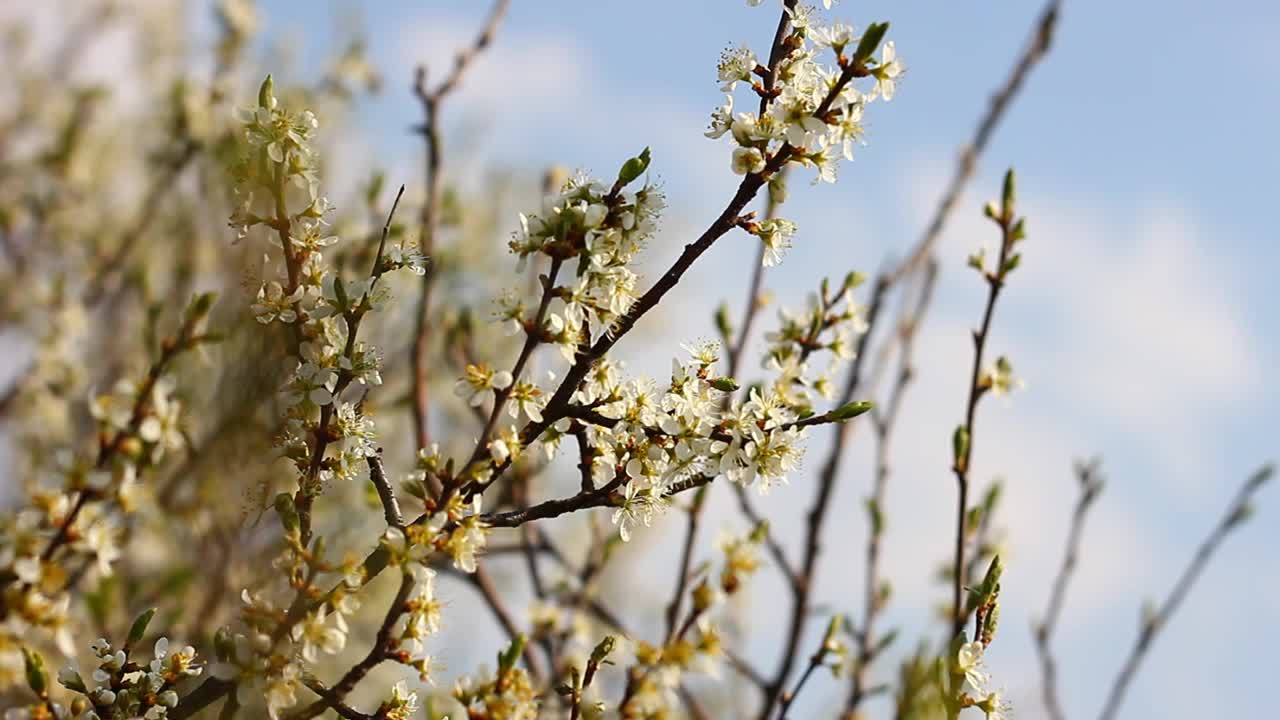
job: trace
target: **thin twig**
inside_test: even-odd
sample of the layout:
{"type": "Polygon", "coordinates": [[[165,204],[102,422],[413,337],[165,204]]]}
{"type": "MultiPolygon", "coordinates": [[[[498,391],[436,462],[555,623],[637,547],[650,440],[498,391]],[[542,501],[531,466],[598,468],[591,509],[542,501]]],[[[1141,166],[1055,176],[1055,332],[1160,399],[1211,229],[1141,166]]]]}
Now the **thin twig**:
{"type": "Polygon", "coordinates": [[[963,149],[955,172],[922,238],[909,255],[888,277],[890,284],[895,284],[908,275],[922,268],[932,254],[948,218],[957,204],[994,132],[1017,96],[1030,72],[1050,50],[1062,0],[1050,0],[1038,17],[1027,45],[1019,55],[1008,78],[992,97],[988,110],[979,123],[972,141],[963,149]]]}
{"type": "Polygon", "coordinates": [[[374,720],[375,716],[363,713],[345,704],[339,696],[332,690],[326,687],[319,681],[313,678],[304,678],[303,684],[322,698],[321,702],[347,720],[374,720]]]}
{"type": "Polygon", "coordinates": [[[1051,720],[1067,720],[1057,692],[1057,678],[1056,665],[1050,645],[1065,600],[1066,590],[1077,563],[1078,555],[1083,533],[1084,520],[1090,508],[1099,495],[1103,485],[1099,470],[1099,461],[1077,463],[1075,472],[1080,484],[1080,493],[1073,512],[1062,564],[1054,582],[1044,617],[1034,629],[1036,648],[1040,660],[1043,677],[1043,701],[1051,720]]]}
{"type": "MultiPolygon", "coordinates": [[[[420,231],[422,252],[429,257],[435,250],[443,188],[443,162],[439,122],[440,104],[458,85],[464,72],[472,62],[490,43],[509,7],[509,0],[496,0],[484,25],[472,44],[457,54],[450,74],[433,90],[427,87],[427,72],[425,66],[418,66],[413,89],[423,108],[423,122],[418,130],[426,142],[426,200],[422,208],[420,231]]],[[[432,316],[431,300],[437,268],[423,276],[416,317],[417,321],[412,351],[415,443],[421,449],[430,444],[428,368],[432,316]]]]}
{"type": "Polygon", "coordinates": [[[890,471],[890,450],[893,430],[896,426],[905,393],[914,376],[913,356],[914,342],[923,314],[930,304],[937,277],[937,261],[928,263],[920,295],[912,313],[900,321],[897,332],[899,341],[898,370],[896,381],[884,410],[877,407],[871,411],[876,438],[876,469],[872,494],[868,499],[869,528],[866,547],[863,618],[855,633],[856,644],[852,678],[852,686],[846,706],[846,715],[853,716],[869,692],[867,677],[871,665],[884,647],[874,630],[876,620],[883,609],[884,601],[881,593],[880,562],[883,533],[882,516],[890,471]]]}
{"type": "MultiPolygon", "coordinates": [[[[1004,286],[1008,262],[1015,240],[1013,207],[1006,204],[1001,209],[1001,216],[996,219],[1001,231],[1000,251],[993,271],[982,270],[983,277],[989,287],[980,327],[972,333],[974,353],[963,425],[957,429],[957,438],[963,432],[963,440],[957,440],[956,454],[952,467],[957,483],[957,503],[954,551],[951,636],[957,636],[962,632],[968,613],[962,598],[967,581],[967,567],[965,563],[965,541],[967,536],[968,496],[972,455],[974,444],[976,411],[979,402],[989,388],[982,380],[984,356],[997,301],[1004,286]]],[[[1005,180],[1007,200],[1012,180],[1010,171],[1005,180]]]]}
{"type": "Polygon", "coordinates": [[[1248,478],[1228,507],[1224,515],[1209,535],[1198,548],[1191,561],[1180,577],[1169,595],[1151,616],[1144,619],[1134,646],[1115,680],[1099,720],[1113,720],[1116,716],[1132,679],[1158,633],[1165,627],[1191,590],[1210,558],[1227,535],[1248,518],[1252,511],[1251,498],[1270,478],[1274,471],[1274,466],[1269,464],[1261,468],[1248,478]]]}
{"type": "Polygon", "coordinates": [[[337,709],[337,703],[341,702],[370,671],[386,659],[394,641],[392,635],[396,624],[405,611],[405,605],[414,587],[414,577],[410,572],[404,572],[397,592],[389,607],[377,632],[372,646],[364,658],[349,669],[327,694],[322,694],[322,699],[289,716],[290,720],[308,720],[317,716],[329,708],[337,709]]]}
{"type": "Polygon", "coordinates": [[[404,520],[394,491],[386,475],[381,456],[381,448],[375,453],[367,458],[370,479],[377,491],[384,510],[384,516],[389,527],[404,528],[404,520]]]}
{"type": "MultiPolygon", "coordinates": [[[[839,465],[851,424],[838,422],[834,427],[831,448],[818,480],[814,499],[807,517],[806,539],[802,564],[793,587],[790,616],[783,651],[777,668],[766,689],[765,698],[758,716],[760,720],[768,720],[781,695],[795,662],[808,611],[815,570],[820,552],[822,530],[837,476],[839,465]]],[[[868,331],[859,338],[855,355],[838,407],[848,403],[859,389],[869,341],[878,320],[889,286],[881,279],[876,282],[867,316],[868,331]]]]}

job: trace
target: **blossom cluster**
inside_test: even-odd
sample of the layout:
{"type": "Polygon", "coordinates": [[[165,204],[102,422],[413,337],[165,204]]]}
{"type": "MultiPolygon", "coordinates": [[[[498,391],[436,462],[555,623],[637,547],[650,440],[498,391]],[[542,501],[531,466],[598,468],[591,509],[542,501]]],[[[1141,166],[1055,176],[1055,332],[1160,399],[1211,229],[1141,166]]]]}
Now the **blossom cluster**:
{"type": "MultiPolygon", "coordinates": [[[[841,23],[824,24],[813,6],[798,4],[783,9],[789,16],[789,34],[774,50],[782,53],[776,65],[767,68],[746,44],[723,51],[717,70],[726,102],[714,111],[706,135],[712,139],[728,135],[734,144],[730,165],[736,174],[759,176],[777,186],[778,197],[785,199],[785,189],[776,173],[792,163],[812,168],[817,172],[814,182],[835,182],[839,158],[853,160],[855,148],[864,137],[863,117],[866,107],[878,99],[891,100],[903,70],[892,41],[884,42],[879,61],[873,57],[887,30],[887,24],[872,24],[860,34],[852,26],[841,23]],[[755,111],[736,109],[734,92],[741,83],[749,87],[758,106],[755,111]],[[869,89],[859,90],[854,81],[863,78],[875,79],[869,89]],[[824,64],[821,58],[829,51],[834,57],[834,65],[824,64]]],[[[779,217],[747,227],[765,244],[764,265],[775,265],[790,244],[797,225],[779,217]]]]}
{"type": "Polygon", "coordinates": [[[630,668],[627,691],[620,708],[621,718],[636,718],[660,716],[678,706],[677,694],[686,673],[693,672],[717,676],[723,655],[722,636],[712,614],[728,597],[737,593],[760,566],[759,551],[767,532],[767,526],[762,523],[745,536],[722,535],[719,545],[723,558],[719,576],[706,574],[690,590],[691,607],[679,628],[674,628],[663,645],[656,645],[643,641],[636,642],[634,649],[635,664],[630,668]]]}
{"type": "Polygon", "coordinates": [[[90,689],[74,666],[65,667],[58,675],[59,682],[68,689],[82,694],[89,701],[83,711],[72,715],[79,720],[111,720],[140,717],[146,720],[164,720],[169,710],[178,706],[179,696],[175,688],[183,680],[201,675],[204,668],[192,646],[173,649],[167,637],[161,637],[154,644],[152,661],[143,664],[131,659],[128,647],[116,649],[104,637],[93,643],[92,650],[99,662],[91,677],[97,686],[90,689]]]}
{"type": "Polygon", "coordinates": [[[139,379],[120,379],[111,392],[92,397],[88,408],[98,427],[96,450],[92,455],[65,448],[46,479],[33,485],[24,508],[0,519],[0,664],[0,689],[17,681],[21,646],[51,643],[66,656],[73,653],[71,591],[78,583],[110,576],[113,564],[120,558],[125,515],[134,512],[148,499],[138,478],[144,471],[161,463],[168,453],[184,446],[182,406],[167,370],[177,356],[215,338],[202,330],[214,298],[204,294],[193,300],[177,333],[163,342],[160,357],[139,379]]]}
{"type": "MultiPolygon", "coordinates": [[[[635,192],[625,190],[622,176],[612,188],[581,174],[570,179],[559,192],[546,196],[540,212],[520,216],[520,227],[509,247],[519,257],[518,272],[535,254],[549,257],[557,266],[566,260],[576,260],[577,271],[573,281],[547,290],[552,300],[539,322],[518,296],[510,292],[500,297],[496,314],[509,334],[523,333],[536,335],[540,341],[554,344],[566,361],[572,361],[581,345],[610,332],[616,322],[631,308],[637,297],[638,278],[631,266],[657,227],[657,221],[667,202],[658,186],[647,184],[635,192]]],[[[648,168],[648,150],[641,154],[643,168],[648,168]]]]}

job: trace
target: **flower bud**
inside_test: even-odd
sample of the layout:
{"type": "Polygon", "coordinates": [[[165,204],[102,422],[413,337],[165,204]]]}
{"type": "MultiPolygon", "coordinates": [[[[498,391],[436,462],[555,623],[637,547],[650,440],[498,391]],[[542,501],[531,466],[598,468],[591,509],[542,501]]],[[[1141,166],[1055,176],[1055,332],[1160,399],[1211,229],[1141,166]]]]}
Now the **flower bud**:
{"type": "Polygon", "coordinates": [[[274,109],[276,102],[274,95],[274,85],[272,75],[268,74],[261,85],[258,94],[258,101],[259,107],[269,110],[274,109]]]}
{"type": "Polygon", "coordinates": [[[630,183],[642,175],[648,169],[650,162],[650,148],[646,146],[638,156],[628,159],[621,168],[618,175],[618,182],[620,186],[624,186],[630,183]]]}

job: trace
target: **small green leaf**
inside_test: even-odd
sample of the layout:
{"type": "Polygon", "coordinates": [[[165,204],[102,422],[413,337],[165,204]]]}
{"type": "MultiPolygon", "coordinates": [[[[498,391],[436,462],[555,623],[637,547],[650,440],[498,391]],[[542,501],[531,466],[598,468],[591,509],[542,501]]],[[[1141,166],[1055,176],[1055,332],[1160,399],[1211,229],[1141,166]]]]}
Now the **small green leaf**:
{"type": "Polygon", "coordinates": [[[879,655],[884,651],[895,641],[899,633],[899,628],[892,628],[879,639],[873,650],[873,655],[879,655]]]}
{"type": "Polygon", "coordinates": [[[295,508],[292,496],[286,492],[278,493],[274,500],[274,507],[281,520],[282,525],[287,532],[296,532],[300,526],[300,519],[295,508]]]}
{"type": "Polygon", "coordinates": [[[854,53],[854,63],[866,62],[875,53],[888,30],[889,22],[871,24],[863,34],[854,53]]]}
{"type": "Polygon", "coordinates": [[[131,627],[128,636],[128,643],[131,647],[141,641],[145,635],[147,628],[157,611],[154,607],[143,612],[136,618],[131,627]]]}
{"type": "Polygon", "coordinates": [[[1002,208],[1004,216],[1011,219],[1015,214],[1016,188],[1015,171],[1011,167],[1006,173],[1004,177],[1002,193],[1002,208]]]}
{"type": "Polygon", "coordinates": [[[510,671],[514,666],[523,653],[527,638],[524,634],[520,634],[513,640],[505,651],[499,654],[498,659],[500,674],[504,674],[510,671]]]}
{"type": "Polygon", "coordinates": [[[714,319],[716,327],[722,338],[728,341],[732,336],[733,332],[730,317],[730,312],[727,304],[723,303],[715,311],[714,319]]]}
{"type": "Polygon", "coordinates": [[[268,74],[261,85],[258,94],[258,102],[260,107],[269,110],[273,109],[275,103],[274,96],[274,85],[272,75],[268,74]]]}
{"type": "Polygon", "coordinates": [[[615,649],[616,640],[614,636],[610,635],[604,637],[593,650],[590,656],[590,663],[597,666],[602,663],[605,659],[615,649]]]}
{"type": "Polygon", "coordinates": [[[28,685],[33,692],[42,699],[46,697],[48,683],[47,674],[44,668],[43,658],[37,653],[24,646],[21,651],[24,659],[25,673],[28,685]]]}
{"type": "Polygon", "coordinates": [[[883,514],[879,505],[874,497],[868,497],[865,502],[865,505],[870,523],[872,536],[878,536],[883,532],[884,524],[883,514]]]}
{"type": "Polygon", "coordinates": [[[711,381],[711,384],[714,388],[723,392],[732,392],[737,390],[740,386],[738,382],[733,378],[729,377],[720,377],[711,381]]]}
{"type": "Polygon", "coordinates": [[[834,421],[843,422],[870,411],[874,407],[874,403],[870,401],[852,401],[828,413],[828,417],[834,421]]]}

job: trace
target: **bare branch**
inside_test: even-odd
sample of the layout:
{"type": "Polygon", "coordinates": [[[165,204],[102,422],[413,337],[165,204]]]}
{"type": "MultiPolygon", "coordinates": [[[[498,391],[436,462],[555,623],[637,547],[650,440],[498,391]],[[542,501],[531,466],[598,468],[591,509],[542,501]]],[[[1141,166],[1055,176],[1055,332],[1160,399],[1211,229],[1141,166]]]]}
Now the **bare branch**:
{"type": "Polygon", "coordinates": [[[1230,504],[1219,522],[1198,548],[1190,563],[1179,578],[1169,595],[1150,617],[1144,619],[1134,646],[1114,682],[1099,720],[1114,720],[1135,673],[1159,632],[1165,627],[1187,596],[1215,551],[1228,534],[1248,518],[1252,511],[1251,498],[1270,478],[1274,472],[1274,466],[1266,465],[1249,477],[1230,504]]]}
{"type": "Polygon", "coordinates": [[[1077,463],[1075,471],[1080,484],[1080,493],[1073,512],[1062,564],[1053,585],[1044,618],[1034,629],[1037,653],[1040,660],[1043,677],[1043,698],[1046,710],[1052,720],[1067,720],[1057,693],[1056,665],[1050,645],[1065,599],[1066,590],[1077,563],[1078,553],[1082,538],[1084,521],[1088,511],[1101,492],[1103,481],[1100,475],[1099,461],[1077,463]]]}
{"type": "MultiPolygon", "coordinates": [[[[413,90],[423,109],[423,122],[419,129],[426,143],[426,200],[422,209],[420,221],[421,251],[429,257],[434,253],[443,189],[443,162],[439,115],[441,101],[457,87],[464,72],[481,52],[489,45],[509,7],[511,0],[496,0],[484,25],[472,44],[457,54],[452,70],[442,83],[433,90],[428,88],[426,66],[418,66],[413,90]]],[[[415,443],[420,449],[430,444],[429,419],[428,357],[430,346],[432,312],[431,301],[436,271],[424,275],[417,310],[417,319],[412,353],[415,443]]],[[[436,487],[432,491],[439,492],[440,488],[436,487]]]]}

